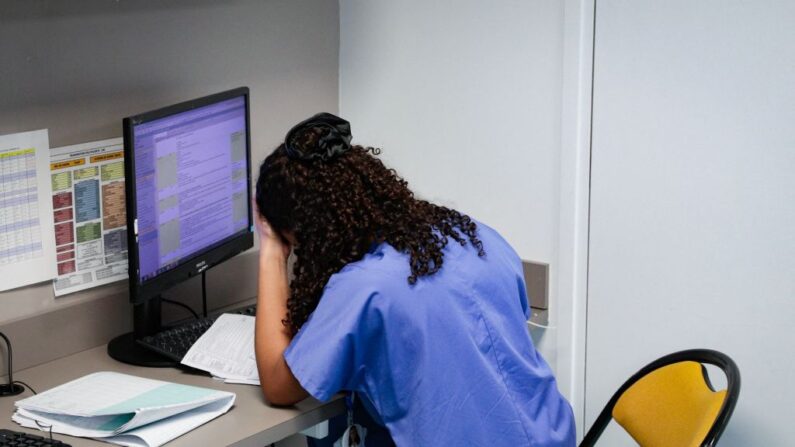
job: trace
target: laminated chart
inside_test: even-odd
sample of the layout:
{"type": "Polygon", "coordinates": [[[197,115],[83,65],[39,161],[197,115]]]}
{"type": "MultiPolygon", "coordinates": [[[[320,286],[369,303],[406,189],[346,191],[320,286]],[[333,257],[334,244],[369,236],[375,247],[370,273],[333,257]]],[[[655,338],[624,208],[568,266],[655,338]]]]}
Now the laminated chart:
{"type": "Polygon", "coordinates": [[[57,278],[53,281],[54,295],[59,296],[127,278],[127,245],[123,147],[121,138],[106,140],[52,149],[50,155],[50,177],[57,262],[57,278]]]}
{"type": "Polygon", "coordinates": [[[0,291],[11,289],[52,279],[56,275],[55,260],[54,235],[52,231],[52,207],[49,196],[50,180],[48,167],[49,157],[49,143],[47,130],[36,131],[0,136],[0,291]]]}

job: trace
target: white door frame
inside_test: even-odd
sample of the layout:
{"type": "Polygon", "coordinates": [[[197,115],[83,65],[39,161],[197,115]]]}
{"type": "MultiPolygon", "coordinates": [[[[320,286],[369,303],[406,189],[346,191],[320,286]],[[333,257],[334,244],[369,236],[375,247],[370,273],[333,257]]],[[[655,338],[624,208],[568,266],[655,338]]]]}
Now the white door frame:
{"type": "Polygon", "coordinates": [[[558,326],[557,349],[557,369],[561,389],[573,406],[577,424],[578,440],[585,433],[585,378],[588,266],[591,141],[594,29],[596,0],[564,0],[563,50],[563,77],[559,201],[560,205],[559,222],[557,293],[557,312],[553,317],[558,326]]]}

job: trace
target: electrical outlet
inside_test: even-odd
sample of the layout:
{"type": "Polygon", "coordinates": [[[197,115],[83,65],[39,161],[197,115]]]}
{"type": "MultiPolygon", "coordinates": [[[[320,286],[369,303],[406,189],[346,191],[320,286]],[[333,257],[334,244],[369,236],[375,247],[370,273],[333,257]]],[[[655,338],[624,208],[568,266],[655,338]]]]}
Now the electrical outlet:
{"type": "Polygon", "coordinates": [[[549,264],[522,260],[524,277],[527,293],[529,298],[531,307],[538,309],[548,309],[549,273],[549,264]]]}

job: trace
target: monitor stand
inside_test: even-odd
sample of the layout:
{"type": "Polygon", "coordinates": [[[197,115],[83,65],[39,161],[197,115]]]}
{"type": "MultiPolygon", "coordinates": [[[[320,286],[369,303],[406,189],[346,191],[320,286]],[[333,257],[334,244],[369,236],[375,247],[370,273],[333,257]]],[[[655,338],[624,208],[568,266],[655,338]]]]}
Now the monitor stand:
{"type": "Polygon", "coordinates": [[[179,363],[151,351],[139,345],[136,340],[145,336],[157,333],[161,328],[161,300],[159,296],[133,306],[134,310],[134,332],[121,335],[110,341],[107,348],[108,354],[114,359],[127,364],[148,367],[176,367],[179,363]]]}

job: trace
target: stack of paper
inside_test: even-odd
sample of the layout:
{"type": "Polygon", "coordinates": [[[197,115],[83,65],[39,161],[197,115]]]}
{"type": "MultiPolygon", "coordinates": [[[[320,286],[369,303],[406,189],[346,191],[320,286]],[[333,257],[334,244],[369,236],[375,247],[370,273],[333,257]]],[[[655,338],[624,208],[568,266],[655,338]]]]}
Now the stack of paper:
{"type": "Polygon", "coordinates": [[[194,344],[182,360],[182,364],[211,373],[215,377],[222,379],[227,383],[238,383],[256,385],[260,385],[255,357],[254,346],[254,329],[255,317],[236,314],[222,314],[213,324],[194,344]]]}
{"type": "Polygon", "coordinates": [[[126,446],[156,447],[163,444],[227,412],[236,401],[233,393],[154,380],[111,372],[97,372],[14,403],[17,409],[12,419],[22,426],[47,431],[52,427],[52,432],[81,437],[89,437],[126,446]]]}

